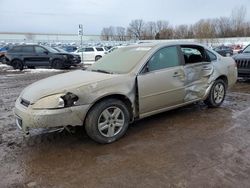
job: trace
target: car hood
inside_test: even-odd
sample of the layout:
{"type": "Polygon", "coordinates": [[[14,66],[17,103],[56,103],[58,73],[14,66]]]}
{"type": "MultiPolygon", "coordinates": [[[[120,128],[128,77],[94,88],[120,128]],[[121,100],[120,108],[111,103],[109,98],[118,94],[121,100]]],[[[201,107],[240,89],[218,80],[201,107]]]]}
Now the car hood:
{"type": "Polygon", "coordinates": [[[242,54],[237,54],[232,57],[236,60],[239,59],[250,59],[250,53],[240,53],[242,54]]]}
{"type": "Polygon", "coordinates": [[[55,94],[64,93],[68,92],[70,90],[76,89],[79,87],[102,81],[120,76],[116,74],[109,74],[94,72],[88,71],[78,70],[73,72],[65,73],[61,74],[44,79],[36,82],[30,85],[24,89],[20,96],[22,98],[30,102],[31,104],[44,97],[55,94]]]}

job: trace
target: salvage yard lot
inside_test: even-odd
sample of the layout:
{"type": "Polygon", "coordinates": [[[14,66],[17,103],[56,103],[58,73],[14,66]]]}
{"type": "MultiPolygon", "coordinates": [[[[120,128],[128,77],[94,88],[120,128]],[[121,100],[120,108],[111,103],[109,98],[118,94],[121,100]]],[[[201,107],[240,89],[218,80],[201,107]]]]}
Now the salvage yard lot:
{"type": "Polygon", "coordinates": [[[0,73],[0,174],[0,187],[102,187],[233,187],[249,187],[250,179],[250,81],[240,81],[229,91],[222,107],[215,109],[208,108],[203,103],[195,104],[169,112],[164,113],[133,123],[124,138],[110,145],[99,145],[89,139],[81,128],[77,128],[74,133],[69,134],[65,131],[59,132],[48,132],[41,130],[34,132],[30,137],[24,138],[21,132],[17,129],[12,111],[16,99],[24,87],[36,81],[49,76],[62,73],[64,71],[42,70],[26,70],[22,72],[3,69],[0,73]]]}

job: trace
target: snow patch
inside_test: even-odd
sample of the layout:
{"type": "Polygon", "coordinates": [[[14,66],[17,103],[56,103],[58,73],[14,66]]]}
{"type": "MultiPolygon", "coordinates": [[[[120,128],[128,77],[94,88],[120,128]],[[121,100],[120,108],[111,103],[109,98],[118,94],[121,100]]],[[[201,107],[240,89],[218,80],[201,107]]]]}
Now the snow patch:
{"type": "MultiPolygon", "coordinates": [[[[22,73],[39,73],[54,72],[62,72],[63,70],[54,69],[38,68],[36,69],[25,69],[22,71],[21,72],[22,73]]],[[[20,72],[20,70],[14,70],[13,67],[6,64],[4,64],[0,62],[0,72],[5,72],[16,73],[14,72],[20,73],[20,72]]]]}
{"type": "Polygon", "coordinates": [[[36,69],[24,69],[24,71],[22,72],[29,73],[37,73],[52,72],[61,72],[64,70],[52,69],[38,68],[36,69]]]}
{"type": "Polygon", "coordinates": [[[2,63],[1,61],[0,64],[0,71],[4,71],[13,70],[13,67],[2,63]]]}

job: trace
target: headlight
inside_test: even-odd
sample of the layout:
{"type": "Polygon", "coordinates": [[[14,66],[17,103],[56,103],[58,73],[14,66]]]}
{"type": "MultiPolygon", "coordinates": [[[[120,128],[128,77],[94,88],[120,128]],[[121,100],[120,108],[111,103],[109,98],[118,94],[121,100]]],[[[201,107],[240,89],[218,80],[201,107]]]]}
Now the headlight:
{"type": "Polygon", "coordinates": [[[70,93],[62,94],[58,94],[46,97],[43,98],[39,100],[34,104],[33,103],[33,108],[36,109],[56,109],[70,107],[75,105],[78,98],[75,94],[68,92],[70,93]]]}
{"type": "Polygon", "coordinates": [[[75,105],[77,100],[78,100],[78,96],[75,95],[75,94],[68,92],[68,93],[60,98],[63,99],[64,103],[64,107],[69,107],[75,105]]]}

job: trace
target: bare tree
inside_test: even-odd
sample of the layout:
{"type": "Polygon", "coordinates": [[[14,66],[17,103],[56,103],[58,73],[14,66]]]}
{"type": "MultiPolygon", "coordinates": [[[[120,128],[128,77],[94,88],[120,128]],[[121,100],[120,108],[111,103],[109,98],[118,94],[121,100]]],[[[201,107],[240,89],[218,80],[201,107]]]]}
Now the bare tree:
{"type": "Polygon", "coordinates": [[[227,17],[222,17],[220,18],[215,20],[216,29],[216,33],[217,37],[228,37],[232,36],[232,26],[231,19],[227,17]]]}
{"type": "Polygon", "coordinates": [[[144,22],[142,19],[136,19],[138,20],[133,20],[131,21],[127,30],[127,32],[136,38],[140,40],[142,39],[143,31],[145,23],[144,22]]]}
{"type": "Polygon", "coordinates": [[[117,40],[121,41],[125,41],[126,39],[126,29],[123,27],[116,27],[116,34],[117,40]]]}
{"type": "Polygon", "coordinates": [[[173,39],[174,37],[174,29],[171,27],[167,27],[169,28],[166,28],[160,31],[160,34],[159,39],[173,39]]]}
{"type": "Polygon", "coordinates": [[[103,41],[104,40],[108,41],[113,39],[115,34],[114,27],[110,26],[110,27],[103,28],[101,33],[101,37],[103,41]]]}
{"type": "Polygon", "coordinates": [[[143,33],[143,38],[146,39],[155,39],[156,31],[156,23],[151,21],[149,23],[148,21],[145,25],[143,33]]]}
{"type": "Polygon", "coordinates": [[[167,21],[162,20],[158,20],[156,23],[156,32],[158,33],[165,29],[169,28],[169,22],[167,21]]]}
{"type": "Polygon", "coordinates": [[[224,17],[213,19],[202,19],[194,24],[188,25],[179,25],[173,28],[168,21],[162,20],[155,22],[151,21],[146,23],[141,19],[132,20],[127,28],[127,32],[125,37],[125,28],[121,27],[115,27],[103,28],[102,33],[102,38],[105,40],[109,40],[114,39],[119,40],[140,39],[138,40],[147,39],[171,39],[175,38],[180,39],[192,38],[196,38],[199,40],[210,42],[216,38],[221,37],[241,37],[250,36],[250,22],[246,20],[246,15],[247,11],[244,6],[240,6],[233,9],[232,13],[230,17],[224,17]]]}
{"type": "Polygon", "coordinates": [[[175,37],[175,38],[180,39],[184,39],[189,38],[189,29],[188,25],[180,25],[176,27],[175,28],[175,33],[174,31],[175,37]]]}
{"type": "Polygon", "coordinates": [[[239,37],[243,35],[244,35],[244,30],[246,14],[247,12],[246,7],[242,6],[238,7],[234,9],[233,10],[231,16],[233,28],[235,36],[235,37],[239,37]]]}
{"type": "Polygon", "coordinates": [[[215,26],[213,21],[208,19],[206,20],[203,19],[199,21],[194,25],[194,33],[197,39],[201,40],[206,39],[212,39],[216,37],[216,33],[215,26]]]}

